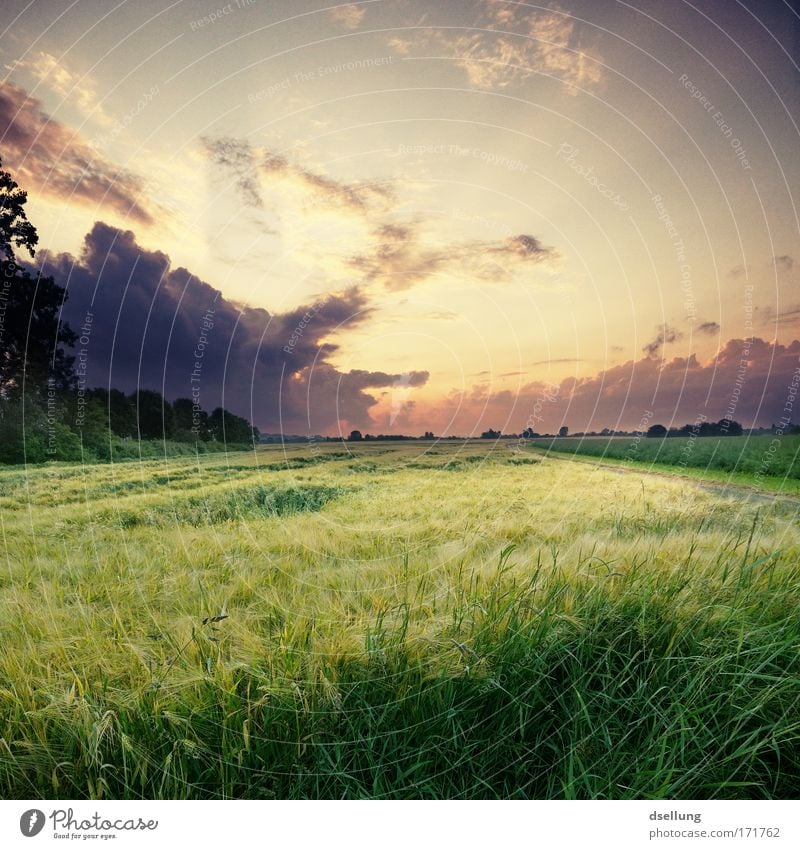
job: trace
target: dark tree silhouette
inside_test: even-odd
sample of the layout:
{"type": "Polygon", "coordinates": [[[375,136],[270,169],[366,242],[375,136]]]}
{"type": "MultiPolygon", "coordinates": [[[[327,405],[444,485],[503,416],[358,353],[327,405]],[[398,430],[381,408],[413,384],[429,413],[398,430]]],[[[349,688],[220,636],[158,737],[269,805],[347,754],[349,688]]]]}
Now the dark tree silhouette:
{"type": "Polygon", "coordinates": [[[77,337],[67,324],[59,322],[60,311],[66,299],[66,291],[51,278],[21,266],[15,254],[15,248],[24,248],[33,258],[38,238],[35,228],[28,220],[24,207],[28,197],[8,173],[0,168],[0,253],[2,257],[0,278],[0,397],[7,399],[21,396],[23,387],[30,398],[43,398],[48,391],[62,392],[74,386],[73,358],[64,352],[63,347],[73,345],[77,337]]]}
{"type": "Polygon", "coordinates": [[[348,441],[361,441],[363,437],[362,438],[362,433],[358,430],[352,430],[348,438],[348,441]]]}
{"type": "Polygon", "coordinates": [[[35,252],[35,247],[38,242],[38,235],[34,227],[28,220],[24,207],[27,201],[27,193],[19,187],[8,172],[2,170],[2,159],[0,159],[0,249],[8,262],[15,262],[15,255],[14,248],[26,248],[32,257],[35,252]]]}
{"type": "Polygon", "coordinates": [[[648,438],[664,438],[667,434],[667,428],[660,424],[654,424],[648,429],[646,434],[648,438]]]}
{"type": "Polygon", "coordinates": [[[213,439],[230,444],[250,444],[259,440],[260,436],[258,429],[250,425],[247,420],[228,411],[218,406],[208,417],[208,426],[213,439]]]}
{"type": "Polygon", "coordinates": [[[139,439],[169,439],[174,431],[174,423],[173,412],[171,404],[163,398],[161,394],[153,390],[139,389],[131,395],[130,399],[135,411],[138,424],[139,439]]]}

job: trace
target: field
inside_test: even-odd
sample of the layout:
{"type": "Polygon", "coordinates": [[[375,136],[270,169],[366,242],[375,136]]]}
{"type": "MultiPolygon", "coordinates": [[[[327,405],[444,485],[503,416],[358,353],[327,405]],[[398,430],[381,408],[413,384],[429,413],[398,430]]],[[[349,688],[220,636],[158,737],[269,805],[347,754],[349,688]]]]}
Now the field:
{"type": "Polygon", "coordinates": [[[262,448],[256,452],[81,467],[77,464],[0,471],[0,795],[6,798],[377,798],[796,798],[800,788],[800,546],[796,501],[779,496],[583,462],[500,443],[332,444],[262,448]]]}
{"type": "Polygon", "coordinates": [[[794,435],[775,436],[763,435],[735,437],[671,437],[667,439],[639,437],[577,437],[535,441],[530,444],[538,448],[561,453],[584,455],[596,458],[606,458],[633,464],[642,463],[658,467],[667,466],[680,473],[700,472],[709,477],[723,478],[729,476],[734,480],[756,484],[770,489],[792,492],[800,492],[800,436],[794,435]]]}

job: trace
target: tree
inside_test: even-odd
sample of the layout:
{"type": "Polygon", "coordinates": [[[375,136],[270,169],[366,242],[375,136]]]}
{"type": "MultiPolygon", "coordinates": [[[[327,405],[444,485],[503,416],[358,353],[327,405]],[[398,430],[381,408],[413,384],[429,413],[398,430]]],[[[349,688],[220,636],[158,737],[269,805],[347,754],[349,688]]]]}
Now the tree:
{"type": "Polygon", "coordinates": [[[362,438],[362,433],[358,430],[352,430],[348,438],[348,441],[361,441],[363,437],[362,438]]]}
{"type": "Polygon", "coordinates": [[[60,321],[60,313],[67,296],[64,289],[38,271],[34,273],[19,265],[14,248],[24,248],[34,258],[38,234],[28,219],[24,208],[28,195],[0,166],[0,254],[2,258],[0,273],[0,396],[5,399],[20,397],[24,387],[30,401],[43,400],[48,392],[63,393],[74,386],[73,358],[66,354],[62,346],[72,346],[77,337],[67,324],[60,321]]]}
{"type": "Polygon", "coordinates": [[[213,439],[228,444],[252,444],[261,438],[258,429],[252,426],[247,420],[228,411],[218,406],[208,417],[208,426],[213,439]]]}
{"type": "Polygon", "coordinates": [[[172,407],[160,393],[152,390],[140,389],[129,396],[135,410],[139,439],[169,439],[174,431],[174,423],[172,407]]]}
{"type": "Polygon", "coordinates": [[[103,421],[105,429],[122,438],[129,439],[138,436],[138,430],[135,405],[130,397],[126,396],[120,389],[107,390],[99,387],[86,391],[87,404],[102,410],[103,421]]]}
{"type": "Polygon", "coordinates": [[[741,424],[735,420],[723,419],[718,422],[720,431],[723,435],[734,436],[741,436],[743,433],[743,428],[741,424]]]}
{"type": "Polygon", "coordinates": [[[14,248],[25,248],[33,257],[38,239],[38,235],[33,225],[28,221],[24,206],[27,201],[27,193],[21,189],[8,172],[2,170],[2,162],[0,158],[0,249],[8,262],[15,262],[14,248]]]}
{"type": "Polygon", "coordinates": [[[668,431],[666,427],[660,424],[653,424],[647,431],[646,436],[649,438],[662,438],[666,436],[668,431]]]}
{"type": "Polygon", "coordinates": [[[501,435],[501,431],[496,431],[490,428],[481,434],[481,439],[499,439],[501,435]]]}
{"type": "Polygon", "coordinates": [[[569,433],[569,428],[566,426],[561,426],[559,430],[558,436],[561,437],[567,437],[569,433]]]}
{"type": "Polygon", "coordinates": [[[175,426],[174,439],[185,442],[207,441],[210,437],[209,432],[209,417],[207,412],[203,410],[190,398],[178,398],[172,403],[175,426]]]}

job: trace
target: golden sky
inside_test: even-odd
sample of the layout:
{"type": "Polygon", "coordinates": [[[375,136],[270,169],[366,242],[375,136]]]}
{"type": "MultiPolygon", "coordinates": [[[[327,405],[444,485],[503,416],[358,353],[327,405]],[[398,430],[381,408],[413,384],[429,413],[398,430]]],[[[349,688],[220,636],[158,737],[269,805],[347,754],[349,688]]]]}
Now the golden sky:
{"type": "MultiPolygon", "coordinates": [[[[0,41],[4,79],[0,93],[0,157],[30,194],[29,213],[58,275],[73,276],[68,316],[73,326],[87,308],[88,289],[125,300],[127,310],[172,312],[168,333],[194,339],[197,316],[182,318],[177,269],[220,292],[235,321],[217,330],[214,374],[207,368],[209,400],[230,379],[229,404],[267,430],[475,433],[489,426],[515,432],[533,420],[537,430],[635,427],[649,406],[679,426],[700,413],[720,419],[735,396],[738,420],[767,423],[779,417],[798,357],[798,56],[798,17],[784,2],[548,2],[372,0],[343,5],[308,2],[156,3],[12,2],[0,41]],[[287,344],[305,315],[301,346],[287,344]],[[541,402],[557,386],[557,400],[541,402]]],[[[137,360],[136,379],[181,396],[181,365],[167,375],[169,351],[143,371],[145,335],[114,355],[137,360]]],[[[98,341],[93,352],[96,374],[110,375],[98,341]]],[[[122,361],[114,372],[129,389],[135,371],[122,361]]]]}

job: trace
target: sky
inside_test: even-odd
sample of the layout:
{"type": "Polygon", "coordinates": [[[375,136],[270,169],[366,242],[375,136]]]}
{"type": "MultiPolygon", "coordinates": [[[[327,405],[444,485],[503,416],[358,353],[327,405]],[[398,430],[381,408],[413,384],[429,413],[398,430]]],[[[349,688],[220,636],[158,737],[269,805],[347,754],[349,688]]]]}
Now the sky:
{"type": "Polygon", "coordinates": [[[675,425],[729,417],[749,426],[800,418],[793,408],[800,364],[799,76],[800,4],[778,0],[579,1],[537,4],[496,0],[376,0],[347,4],[253,0],[202,2],[4,0],[0,31],[0,158],[29,194],[28,214],[41,236],[37,262],[68,289],[62,317],[75,329],[90,328],[79,346],[89,385],[156,388],[171,398],[197,396],[208,410],[221,403],[267,432],[478,434],[489,427],[505,432],[639,428],[643,422],[675,425]]]}

